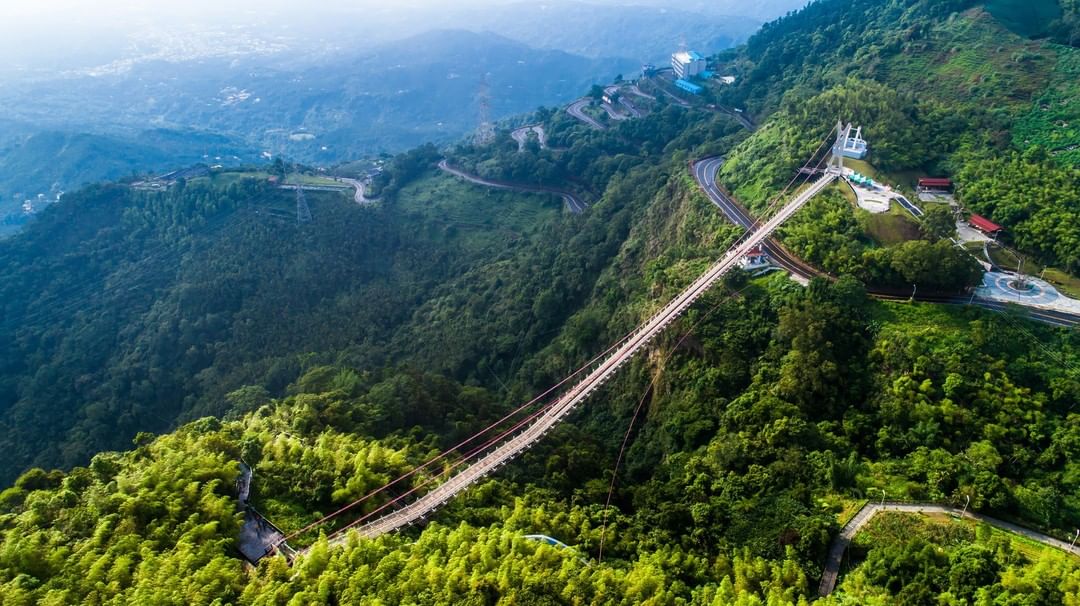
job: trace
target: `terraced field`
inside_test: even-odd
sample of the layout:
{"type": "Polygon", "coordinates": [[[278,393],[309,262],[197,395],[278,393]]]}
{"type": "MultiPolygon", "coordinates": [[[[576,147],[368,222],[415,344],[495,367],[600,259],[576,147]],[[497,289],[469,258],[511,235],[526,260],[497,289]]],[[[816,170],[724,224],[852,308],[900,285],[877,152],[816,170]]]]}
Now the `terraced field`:
{"type": "Polygon", "coordinates": [[[1057,54],[1057,61],[1046,89],[1033,103],[1030,111],[1019,119],[1013,129],[1014,142],[1019,146],[1040,145],[1050,150],[1059,160],[1080,167],[1080,49],[1057,45],[1047,45],[1057,54]]]}

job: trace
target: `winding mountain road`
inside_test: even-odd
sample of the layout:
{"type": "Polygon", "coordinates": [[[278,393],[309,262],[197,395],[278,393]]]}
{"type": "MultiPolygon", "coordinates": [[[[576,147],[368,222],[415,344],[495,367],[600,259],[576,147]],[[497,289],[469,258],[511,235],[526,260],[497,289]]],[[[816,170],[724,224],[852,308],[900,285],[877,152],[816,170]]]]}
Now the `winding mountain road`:
{"type": "Polygon", "coordinates": [[[362,181],[355,179],[341,177],[337,177],[336,180],[350,185],[355,188],[355,193],[354,200],[356,203],[361,205],[373,203],[375,201],[365,198],[365,186],[362,181]]]}
{"type": "MultiPolygon", "coordinates": [[[[691,170],[696,181],[712,203],[720,209],[728,220],[745,229],[749,229],[755,220],[748,211],[727,194],[716,181],[716,175],[725,160],[721,157],[710,157],[691,163],[691,170]]],[[[772,237],[762,243],[762,248],[774,263],[790,273],[802,283],[816,277],[833,277],[805,262],[789,251],[772,237]]],[[[921,302],[956,305],[974,305],[997,312],[1006,312],[1011,307],[1004,303],[966,296],[930,293],[916,293],[914,300],[921,302]]],[[[1080,326],[1080,315],[1029,307],[1025,309],[1026,316],[1033,320],[1054,326],[1066,328],[1080,326]]],[[[867,293],[877,299],[896,301],[912,300],[909,293],[886,289],[867,287],[867,293]]]]}
{"type": "Polygon", "coordinates": [[[629,112],[630,116],[634,118],[642,118],[645,114],[629,100],[625,94],[618,99],[619,104],[629,112]]]}
{"type": "Polygon", "coordinates": [[[534,124],[521,127],[516,129],[511,132],[511,136],[518,144],[518,151],[523,152],[531,133],[536,135],[541,149],[547,149],[547,144],[546,133],[542,124],[534,124]]]}
{"type": "Polygon", "coordinates": [[[592,101],[588,98],[582,98],[570,104],[565,110],[573,117],[595,129],[600,130],[606,130],[606,127],[595,119],[584,112],[584,108],[592,101]]]}
{"type": "Polygon", "coordinates": [[[869,503],[862,508],[843,528],[833,541],[819,588],[819,595],[827,596],[834,590],[844,553],[854,536],[880,512],[895,512],[921,514],[950,514],[988,524],[995,527],[1057,549],[1080,556],[1080,548],[1050,536],[998,519],[958,508],[933,504],[877,503],[869,503]]]}
{"type": "Polygon", "coordinates": [[[450,166],[447,160],[443,159],[438,164],[438,169],[475,184],[493,188],[526,193],[551,194],[562,198],[570,211],[575,214],[581,214],[587,209],[587,205],[573,193],[565,190],[540,186],[530,186],[500,181],[491,180],[470,174],[450,166]]]}
{"type": "Polygon", "coordinates": [[[641,91],[637,84],[629,85],[626,90],[635,95],[639,97],[653,101],[657,100],[655,96],[645,93],[641,91]]]}
{"type": "MultiPolygon", "coordinates": [[[[691,168],[695,179],[712,203],[719,208],[728,220],[745,230],[750,230],[756,221],[749,212],[728,195],[718,184],[716,176],[724,161],[724,157],[710,157],[692,163],[691,168]]],[[[825,274],[800,259],[788,251],[774,239],[770,237],[763,242],[762,248],[769,256],[772,261],[789,272],[802,282],[825,274]]]]}
{"type": "MultiPolygon", "coordinates": [[[[601,103],[601,107],[612,120],[621,121],[629,119],[634,116],[622,113],[612,104],[604,102],[605,103],[601,103]]],[[[609,86],[604,89],[605,94],[610,98],[614,95],[618,94],[621,86],[615,85],[609,86]]]]}

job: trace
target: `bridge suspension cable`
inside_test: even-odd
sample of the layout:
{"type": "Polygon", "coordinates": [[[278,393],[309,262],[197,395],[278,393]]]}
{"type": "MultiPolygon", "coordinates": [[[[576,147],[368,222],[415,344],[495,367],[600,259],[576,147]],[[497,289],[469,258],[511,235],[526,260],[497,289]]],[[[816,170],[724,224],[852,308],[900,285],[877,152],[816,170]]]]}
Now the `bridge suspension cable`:
{"type": "MultiPolygon", "coordinates": [[[[837,176],[826,170],[827,178],[801,193],[765,223],[757,222],[762,228],[740,236],[703,275],[631,332],[588,363],[543,393],[461,443],[355,501],[289,535],[286,540],[321,525],[477,440],[529,408],[598,362],[604,360],[584,379],[564,394],[473,448],[440,473],[429,477],[418,485],[331,534],[336,540],[344,532],[361,524],[443,477],[449,478],[444,483],[405,506],[364,525],[361,531],[365,536],[375,536],[423,518],[432,510],[529,447],[612,375],[624,363],[681,314],[717,280],[733,266],[738,257],[750,249],[749,238],[760,242],[837,176]],[[454,470],[472,461],[497,444],[488,455],[472,463],[463,472],[450,476],[454,470]],[[521,434],[507,439],[523,427],[521,434]]],[[[801,169],[768,207],[767,213],[780,203],[784,195],[802,176],[809,180],[823,161],[823,157],[809,176],[801,169]]],[[[809,167],[827,140],[817,148],[804,167],[809,167]]]]}
{"type": "MultiPolygon", "coordinates": [[[[279,542],[284,542],[320,526],[395,485],[415,475],[478,439],[529,408],[591,367],[597,362],[620,346],[634,334],[631,330],[607,349],[543,392],[504,416],[450,448],[398,477],[370,491],[361,497],[291,533],[279,542]]],[[[547,404],[527,418],[531,419],[548,408],[551,404],[547,404]]],[[[497,439],[505,437],[507,431],[498,434],[497,439]]],[[[515,425],[510,431],[515,430],[519,425],[515,425]]],[[[415,488],[409,492],[415,492],[415,488]]]]}

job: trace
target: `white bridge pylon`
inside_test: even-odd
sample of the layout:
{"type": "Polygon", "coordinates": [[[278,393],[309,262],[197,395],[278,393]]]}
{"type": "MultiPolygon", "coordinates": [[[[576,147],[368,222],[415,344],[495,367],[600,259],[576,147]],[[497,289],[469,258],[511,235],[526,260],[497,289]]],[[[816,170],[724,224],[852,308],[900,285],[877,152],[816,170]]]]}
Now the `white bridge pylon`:
{"type": "MultiPolygon", "coordinates": [[[[420,521],[437,508],[531,446],[563,419],[578,405],[614,375],[616,371],[681,315],[704,293],[734,267],[743,256],[759,245],[800,208],[840,176],[840,167],[831,164],[821,177],[800,192],[777,213],[730,250],[681,293],[641,326],[582,380],[576,384],[530,424],[430,491],[398,509],[355,528],[359,536],[372,538],[420,521]]],[[[330,544],[339,544],[347,539],[340,531],[330,538],[330,544]]]]}

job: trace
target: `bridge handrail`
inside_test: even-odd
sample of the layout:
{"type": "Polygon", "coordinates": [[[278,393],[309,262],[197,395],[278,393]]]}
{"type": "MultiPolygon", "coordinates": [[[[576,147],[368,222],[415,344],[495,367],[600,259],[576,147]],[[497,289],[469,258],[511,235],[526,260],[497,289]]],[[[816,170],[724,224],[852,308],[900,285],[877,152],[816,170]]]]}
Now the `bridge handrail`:
{"type": "MultiPolygon", "coordinates": [[[[773,233],[786,219],[837,177],[835,173],[827,172],[824,177],[814,182],[733,248],[729,251],[671,301],[648,319],[626,342],[597,364],[596,368],[562,395],[529,425],[520,432],[483,454],[477,453],[480,458],[425,494],[391,513],[355,528],[361,536],[374,537],[420,519],[472,484],[529,447],[607,380],[638,351],[646,345],[665,327],[679,317],[747,252],[773,233]]],[[[331,542],[338,543],[346,538],[339,533],[331,542]]]]}

